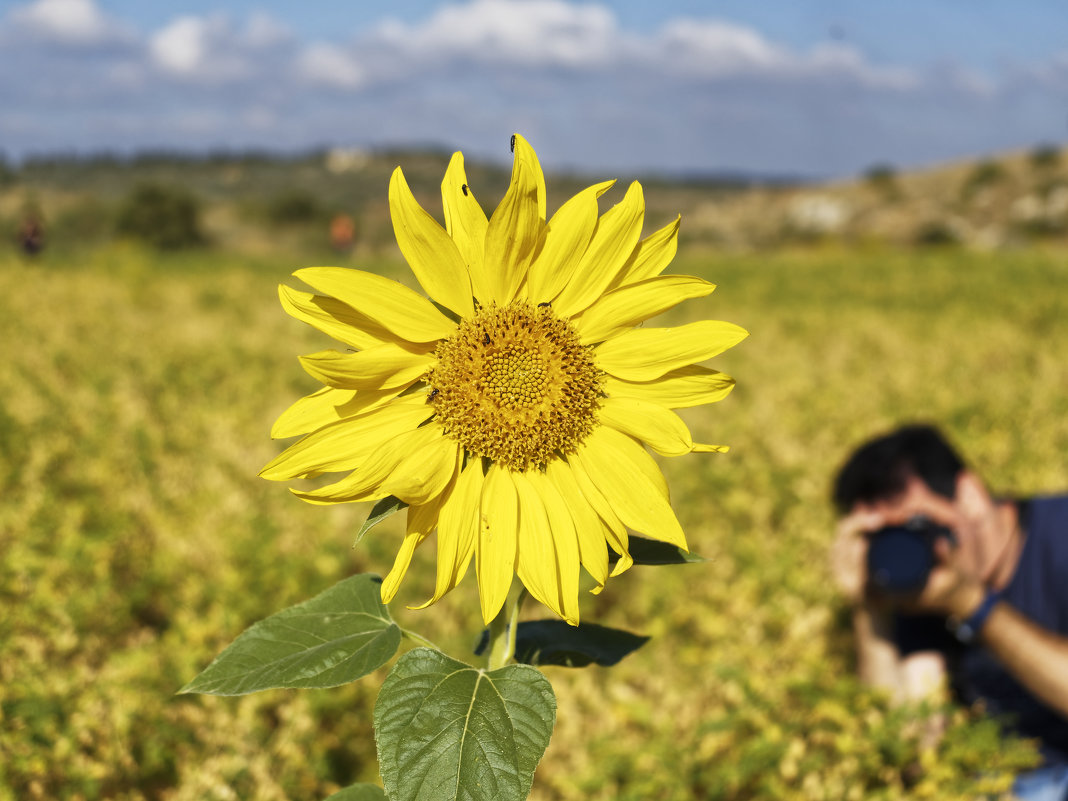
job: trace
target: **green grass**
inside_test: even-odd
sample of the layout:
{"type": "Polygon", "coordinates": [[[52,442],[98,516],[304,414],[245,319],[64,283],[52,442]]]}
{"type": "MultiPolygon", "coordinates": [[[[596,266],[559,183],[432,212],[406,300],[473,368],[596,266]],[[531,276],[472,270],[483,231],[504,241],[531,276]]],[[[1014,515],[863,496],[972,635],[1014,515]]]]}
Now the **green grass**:
{"type": "MultiPolygon", "coordinates": [[[[318,799],[350,781],[377,781],[370,713],[381,675],[332,691],[272,692],[236,699],[173,695],[248,624],[360,571],[388,571],[400,535],[393,520],[350,549],[368,507],[311,508],[255,474],[281,447],[266,436],[274,417],[316,384],[300,370],[295,356],[331,346],[327,339],[283,315],[274,288],[297,264],[200,252],[163,257],[116,245],[76,257],[53,254],[34,264],[0,255],[0,602],[0,799],[318,799]]],[[[583,601],[583,619],[654,635],[650,643],[611,671],[548,669],[560,702],[557,731],[535,779],[536,799],[947,797],[968,793],[981,769],[988,790],[1005,786],[1004,769],[1027,762],[1027,748],[999,744],[989,728],[958,714],[939,755],[923,757],[906,717],[855,684],[845,614],[829,583],[824,557],[834,524],[827,501],[830,476],[853,443],[896,422],[920,418],[940,422],[997,490],[1026,493],[1068,488],[1068,408],[1060,343],[1068,340],[1068,260],[1060,250],[979,254],[951,250],[923,252],[820,250],[738,256],[684,251],[673,268],[720,284],[712,298],[686,304],[671,319],[723,318],[746,326],[753,336],[714,364],[739,379],[735,393],[721,404],[686,414],[699,440],[730,444],[731,453],[662,461],[693,549],[713,560],[696,566],[633,569],[583,601]],[[918,783],[910,766],[919,760],[931,767],[918,783]]],[[[473,577],[430,611],[408,612],[433,590],[433,550],[419,553],[395,605],[400,619],[462,658],[479,625],[473,577]]],[[[369,267],[402,276],[403,265],[385,261],[369,267]]]]}

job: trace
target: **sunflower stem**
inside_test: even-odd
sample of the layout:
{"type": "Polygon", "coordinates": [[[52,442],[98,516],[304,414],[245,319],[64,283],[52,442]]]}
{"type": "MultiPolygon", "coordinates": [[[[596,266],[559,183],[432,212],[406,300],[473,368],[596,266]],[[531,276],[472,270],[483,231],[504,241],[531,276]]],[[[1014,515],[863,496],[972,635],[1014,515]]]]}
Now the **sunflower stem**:
{"type": "Polygon", "coordinates": [[[401,635],[411,639],[421,644],[438,651],[442,650],[429,640],[413,631],[401,627],[401,635]]]}
{"type": "Polygon", "coordinates": [[[527,595],[526,588],[520,585],[519,592],[511,593],[508,601],[490,624],[490,645],[487,661],[487,669],[492,670],[507,665],[514,660],[517,627],[520,608],[527,595]]]}

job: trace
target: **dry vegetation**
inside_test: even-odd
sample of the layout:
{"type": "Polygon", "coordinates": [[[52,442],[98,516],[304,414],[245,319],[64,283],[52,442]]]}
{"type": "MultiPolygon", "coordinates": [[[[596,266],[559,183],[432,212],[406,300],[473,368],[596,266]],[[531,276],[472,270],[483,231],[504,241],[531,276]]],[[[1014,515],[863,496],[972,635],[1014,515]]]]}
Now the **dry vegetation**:
{"type": "MultiPolygon", "coordinates": [[[[91,249],[54,248],[31,262],[10,251],[0,256],[0,559],[0,799],[317,799],[354,780],[377,781],[369,714],[381,676],[333,691],[265,693],[244,698],[176,697],[174,693],[247,625],[354,572],[388,570],[400,533],[387,523],[352,551],[351,538],[368,509],[308,507],[255,475],[279,448],[266,437],[275,415],[316,383],[302,373],[294,357],[328,346],[323,337],[289,320],[277,306],[274,285],[305,260],[206,249],[161,255],[126,243],[102,243],[91,249]]],[[[1029,745],[999,742],[994,728],[957,709],[951,731],[935,752],[921,750],[910,717],[855,683],[845,612],[829,583],[824,557],[832,525],[826,490],[836,465],[854,441],[902,420],[938,420],[1000,491],[1030,493],[1068,488],[1068,401],[1060,343],[1068,337],[1068,292],[1068,260],[1053,244],[985,254],[958,248],[903,251],[867,244],[865,248],[830,246],[735,254],[692,246],[682,251],[672,270],[706,277],[721,286],[709,300],[686,304],[675,318],[716,316],[748,327],[753,337],[715,363],[740,382],[726,402],[688,415],[699,440],[730,443],[731,453],[664,461],[675,505],[703,564],[632,570],[584,601],[583,618],[652,635],[650,643],[612,669],[546,669],[560,700],[557,731],[535,779],[535,799],[953,798],[1004,790],[1012,770],[1034,759],[1029,745]]],[[[395,613],[461,659],[469,652],[479,616],[471,577],[430,611],[395,613]]],[[[397,605],[423,600],[433,585],[432,550],[419,555],[397,605]]],[[[362,265],[400,276],[399,262],[380,258],[362,265]]],[[[215,222],[240,215],[233,207],[219,207],[215,222]]]]}

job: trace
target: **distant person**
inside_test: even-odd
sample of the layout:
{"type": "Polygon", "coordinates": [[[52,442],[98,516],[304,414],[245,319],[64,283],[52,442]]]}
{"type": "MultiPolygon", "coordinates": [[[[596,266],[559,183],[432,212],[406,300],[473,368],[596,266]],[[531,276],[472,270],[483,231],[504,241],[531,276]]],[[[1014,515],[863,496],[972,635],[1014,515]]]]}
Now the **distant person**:
{"type": "Polygon", "coordinates": [[[40,214],[32,210],[24,213],[18,228],[17,235],[19,246],[25,254],[32,257],[38,254],[44,248],[44,225],[40,214]]]}
{"type": "Polygon", "coordinates": [[[841,518],[831,560],[837,584],[854,605],[854,627],[861,680],[892,692],[899,700],[919,700],[947,684],[963,704],[981,703],[1013,733],[1038,740],[1044,764],[1018,777],[1013,790],[1020,799],[1068,799],[1068,496],[996,500],[933,426],[907,426],[868,442],[850,456],[836,478],[833,497],[841,518]]]}
{"type": "Polygon", "coordinates": [[[331,245],[335,252],[347,254],[351,251],[355,241],[356,231],[355,223],[351,216],[343,213],[339,213],[333,217],[330,223],[329,232],[331,245]]]}

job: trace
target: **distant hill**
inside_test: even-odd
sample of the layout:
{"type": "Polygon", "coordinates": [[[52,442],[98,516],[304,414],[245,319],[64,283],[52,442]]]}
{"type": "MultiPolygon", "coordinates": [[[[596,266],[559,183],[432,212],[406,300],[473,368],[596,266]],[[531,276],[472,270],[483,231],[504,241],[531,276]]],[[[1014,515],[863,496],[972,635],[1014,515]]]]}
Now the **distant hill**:
{"type": "Polygon", "coordinates": [[[751,191],[699,204],[685,222],[691,238],[731,247],[769,247],[792,242],[835,240],[925,245],[957,243],[986,250],[1039,238],[1068,243],[1068,150],[1046,145],[1027,152],[1014,152],[904,172],[888,167],[875,167],[856,179],[815,184],[755,188],[751,191]]]}
{"type": "MultiPolygon", "coordinates": [[[[550,211],[583,186],[610,176],[622,179],[606,200],[616,202],[630,179],[642,181],[647,204],[647,230],[652,230],[683,214],[683,243],[741,249],[830,240],[924,244],[958,243],[987,249],[1037,237],[1068,241],[1068,154],[1058,147],[1043,148],[906,172],[878,166],[855,180],[815,183],[791,179],[743,175],[551,175],[548,183],[550,211]]],[[[82,244],[113,235],[122,206],[139,186],[161,186],[185,193],[198,205],[208,241],[216,246],[256,252],[287,245],[301,252],[326,246],[329,221],[341,213],[352,219],[358,249],[373,251],[392,246],[393,237],[386,194],[392,170],[400,164],[419,201],[440,220],[439,185],[450,155],[445,150],[383,150],[333,149],[286,157],[257,153],[193,156],[171,153],[150,153],[132,157],[55,158],[31,160],[14,167],[0,164],[0,226],[12,232],[28,212],[42,215],[51,241],[82,244]]],[[[508,185],[508,167],[476,161],[466,163],[470,184],[489,213],[508,185]]]]}

